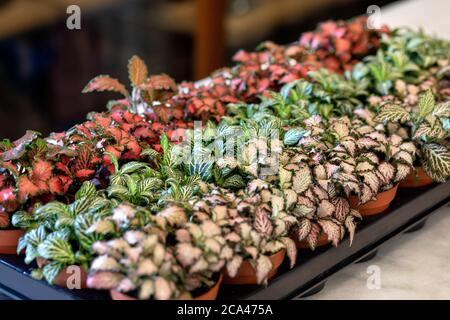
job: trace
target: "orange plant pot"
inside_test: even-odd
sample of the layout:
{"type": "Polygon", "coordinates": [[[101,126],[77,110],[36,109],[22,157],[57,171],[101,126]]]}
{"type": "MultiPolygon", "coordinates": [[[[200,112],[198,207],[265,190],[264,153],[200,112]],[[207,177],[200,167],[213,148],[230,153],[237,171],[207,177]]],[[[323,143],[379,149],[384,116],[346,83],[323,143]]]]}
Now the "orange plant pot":
{"type": "MultiPolygon", "coordinates": [[[[257,279],[255,270],[249,261],[244,261],[241,265],[235,277],[230,277],[225,271],[223,283],[226,284],[240,285],[251,284],[257,284],[257,279]]],[[[268,279],[274,277],[279,267],[283,261],[285,257],[285,250],[283,249],[269,257],[272,263],[272,268],[268,275],[268,279]]]]}
{"type": "MultiPolygon", "coordinates": [[[[70,266],[65,268],[60,272],[59,272],[55,279],[53,284],[60,287],[64,288],[68,288],[68,282],[72,280],[69,279],[75,275],[71,272],[69,272],[69,270],[70,266]]],[[[79,266],[72,266],[75,267],[80,268],[80,284],[79,288],[71,288],[74,289],[86,289],[88,288],[86,283],[87,279],[87,274],[85,270],[81,267],[79,266]]],[[[36,261],[39,268],[42,268],[49,263],[48,261],[37,256],[36,261]]]]}
{"type": "MultiPolygon", "coordinates": [[[[223,274],[221,274],[218,281],[216,283],[210,290],[203,294],[194,298],[193,300],[216,300],[220,286],[222,282],[223,278],[223,274]]],[[[123,301],[137,300],[137,298],[136,298],[114,290],[110,290],[110,294],[112,299],[115,300],[125,300],[123,301]]]]}
{"type": "Polygon", "coordinates": [[[24,230],[0,230],[0,254],[17,254],[17,248],[18,242],[20,238],[24,234],[24,230]]]}
{"type": "MultiPolygon", "coordinates": [[[[322,233],[320,236],[318,241],[316,245],[316,248],[328,245],[329,241],[327,236],[326,235],[322,233]]],[[[299,241],[294,238],[294,240],[298,249],[311,249],[307,241],[305,240],[299,241]]]]}
{"type": "Polygon", "coordinates": [[[432,184],[434,182],[425,172],[422,167],[416,167],[414,172],[413,170],[399,185],[402,188],[410,188],[421,187],[432,184]]]}
{"type": "Polygon", "coordinates": [[[350,205],[352,209],[359,211],[362,216],[368,216],[375,215],[382,212],[387,209],[395,197],[396,193],[397,193],[398,185],[386,191],[379,193],[376,200],[371,200],[363,205],[359,205],[359,197],[357,196],[351,195],[349,198],[350,205]]]}

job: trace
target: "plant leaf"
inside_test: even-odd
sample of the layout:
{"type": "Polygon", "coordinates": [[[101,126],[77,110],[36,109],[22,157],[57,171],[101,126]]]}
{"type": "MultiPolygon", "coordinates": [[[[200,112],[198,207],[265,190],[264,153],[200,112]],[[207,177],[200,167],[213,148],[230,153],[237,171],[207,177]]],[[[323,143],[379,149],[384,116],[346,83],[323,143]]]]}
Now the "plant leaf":
{"type": "Polygon", "coordinates": [[[129,60],[128,67],[128,72],[130,81],[134,87],[138,87],[144,83],[148,76],[148,70],[146,65],[144,61],[136,55],[135,55],[129,60]]]}
{"type": "Polygon", "coordinates": [[[120,83],[117,79],[112,78],[106,75],[99,75],[90,81],[81,92],[86,93],[97,91],[98,92],[109,91],[121,93],[124,97],[128,97],[129,94],[124,85],[120,83]]]}
{"type": "Polygon", "coordinates": [[[383,107],[382,108],[379,114],[375,117],[375,121],[384,123],[387,122],[398,122],[403,123],[411,120],[411,117],[408,111],[399,105],[390,104],[383,107]]]}
{"type": "Polygon", "coordinates": [[[450,175],[450,153],[448,149],[444,146],[436,143],[432,143],[428,144],[424,144],[422,149],[424,161],[423,162],[423,167],[429,177],[438,182],[445,182],[450,175]]]}
{"type": "Polygon", "coordinates": [[[429,88],[426,92],[419,97],[419,101],[418,105],[419,109],[419,115],[424,118],[430,114],[431,114],[435,106],[435,100],[432,92],[429,88]]]}

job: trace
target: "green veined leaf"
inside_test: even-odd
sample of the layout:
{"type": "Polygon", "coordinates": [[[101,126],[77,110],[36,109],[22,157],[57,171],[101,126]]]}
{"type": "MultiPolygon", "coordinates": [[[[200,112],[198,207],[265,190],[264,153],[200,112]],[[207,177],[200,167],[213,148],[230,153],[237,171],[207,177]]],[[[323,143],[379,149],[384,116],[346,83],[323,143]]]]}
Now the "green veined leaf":
{"type": "Polygon", "coordinates": [[[47,204],[36,209],[33,213],[34,218],[37,220],[47,220],[51,218],[53,218],[59,215],[69,212],[69,207],[66,205],[60,202],[55,201],[47,204]]]}
{"type": "Polygon", "coordinates": [[[36,229],[34,229],[29,231],[24,235],[25,241],[28,244],[34,247],[36,247],[43,241],[44,241],[48,233],[47,232],[44,226],[40,226],[36,229]]]}
{"type": "Polygon", "coordinates": [[[117,198],[124,201],[128,199],[131,195],[129,191],[126,186],[120,185],[112,185],[107,189],[108,195],[109,197],[113,198],[117,198]]]}
{"type": "Polygon", "coordinates": [[[53,284],[55,280],[58,275],[64,268],[64,263],[58,262],[59,261],[54,261],[44,266],[42,270],[43,273],[42,273],[44,277],[49,284],[53,284]]]}
{"type": "Polygon", "coordinates": [[[375,118],[375,121],[384,123],[387,122],[399,122],[403,123],[411,120],[411,117],[408,111],[402,107],[397,105],[391,104],[384,106],[379,113],[375,118]]]}
{"type": "Polygon", "coordinates": [[[146,163],[133,161],[125,164],[120,168],[119,172],[122,174],[129,174],[134,173],[140,170],[144,169],[148,167],[148,164],[146,163]]]}
{"type": "Polygon", "coordinates": [[[424,94],[420,95],[419,100],[418,106],[419,108],[419,115],[424,118],[430,114],[431,113],[432,113],[435,106],[435,101],[434,96],[430,88],[424,94]]]}
{"type": "Polygon", "coordinates": [[[422,149],[423,153],[423,167],[429,177],[430,176],[433,180],[440,182],[445,182],[450,175],[450,153],[448,149],[444,146],[439,144],[433,143],[428,144],[424,144],[422,149]]]}
{"type": "Polygon", "coordinates": [[[227,188],[239,189],[245,187],[245,183],[242,177],[242,176],[236,174],[225,179],[225,180],[222,185],[222,187],[227,188]]]}
{"type": "Polygon", "coordinates": [[[61,239],[56,237],[52,237],[43,241],[43,242],[39,244],[38,248],[38,252],[41,257],[48,260],[52,260],[63,263],[72,264],[75,262],[75,256],[69,243],[61,239]]]}
{"type": "Polygon", "coordinates": [[[147,156],[149,159],[157,159],[160,155],[160,153],[155,150],[151,148],[145,148],[141,153],[141,157],[147,156]]]}
{"type": "Polygon", "coordinates": [[[85,181],[77,192],[75,196],[76,201],[77,200],[83,197],[91,197],[95,195],[96,193],[96,187],[89,181],[85,181]]]}
{"type": "Polygon", "coordinates": [[[153,190],[157,190],[163,187],[163,183],[160,179],[156,178],[147,178],[137,182],[137,193],[140,194],[144,192],[150,191],[153,190]]]}
{"type": "Polygon", "coordinates": [[[28,228],[32,226],[34,222],[33,216],[29,213],[25,211],[17,211],[12,217],[11,222],[13,226],[24,229],[28,228]]]}

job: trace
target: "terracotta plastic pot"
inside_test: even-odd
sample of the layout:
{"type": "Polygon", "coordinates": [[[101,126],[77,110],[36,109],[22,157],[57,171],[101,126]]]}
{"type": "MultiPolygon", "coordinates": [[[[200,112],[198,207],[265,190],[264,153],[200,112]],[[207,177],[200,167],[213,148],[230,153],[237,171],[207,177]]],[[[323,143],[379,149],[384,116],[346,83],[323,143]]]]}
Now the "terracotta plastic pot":
{"type": "Polygon", "coordinates": [[[0,230],[0,254],[17,254],[17,245],[20,237],[24,234],[24,230],[17,230],[13,229],[15,230],[0,230]]]}
{"type": "MultiPolygon", "coordinates": [[[[328,238],[325,234],[321,234],[318,241],[316,245],[316,248],[328,245],[329,241],[328,238]]],[[[307,241],[306,240],[298,241],[294,239],[294,240],[298,249],[311,249],[307,241]]]]}
{"type": "MultiPolygon", "coordinates": [[[[216,300],[218,293],[219,289],[223,279],[223,275],[221,274],[218,281],[216,283],[210,290],[203,294],[194,298],[194,300],[216,300]]],[[[133,297],[117,291],[111,290],[110,293],[113,300],[136,300],[138,299],[133,297]]]]}
{"type": "Polygon", "coordinates": [[[396,193],[397,193],[398,185],[386,191],[380,193],[376,196],[376,200],[372,200],[362,205],[359,205],[359,197],[351,195],[349,198],[350,205],[352,209],[358,210],[362,216],[368,216],[375,215],[382,212],[387,209],[395,197],[396,193]]]}
{"type": "MultiPolygon", "coordinates": [[[[87,279],[87,274],[83,267],[77,266],[69,266],[62,270],[56,277],[54,281],[54,285],[64,288],[68,288],[67,283],[68,285],[68,282],[72,283],[71,277],[75,276],[73,271],[68,268],[72,267],[75,267],[80,268],[80,287],[78,288],[70,288],[73,289],[86,289],[87,287],[86,283],[87,279]]],[[[49,263],[48,261],[37,256],[36,261],[39,268],[42,268],[49,263]]]]}
{"type": "MultiPolygon", "coordinates": [[[[241,265],[238,271],[236,276],[234,278],[230,277],[225,271],[223,283],[226,284],[240,285],[249,284],[257,284],[257,279],[255,270],[249,261],[244,261],[241,265]]],[[[285,250],[283,249],[269,257],[272,263],[272,269],[268,275],[268,279],[272,278],[276,273],[279,267],[283,261],[285,256],[285,250]]]]}
{"type": "Polygon", "coordinates": [[[408,188],[421,187],[432,184],[434,182],[425,172],[422,167],[416,167],[414,172],[413,170],[399,185],[402,188],[408,188]]]}

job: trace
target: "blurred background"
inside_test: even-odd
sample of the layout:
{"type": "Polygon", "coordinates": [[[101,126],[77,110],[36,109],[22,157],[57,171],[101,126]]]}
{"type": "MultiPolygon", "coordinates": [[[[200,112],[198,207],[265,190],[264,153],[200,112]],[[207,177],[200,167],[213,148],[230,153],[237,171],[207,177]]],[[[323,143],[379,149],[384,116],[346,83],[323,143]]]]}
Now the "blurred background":
{"type": "Polygon", "coordinates": [[[297,40],[301,32],[313,29],[318,22],[329,19],[345,19],[366,13],[367,6],[374,4],[381,6],[394,1],[352,0],[82,0],[0,0],[0,138],[17,139],[28,129],[38,130],[46,135],[53,131],[65,130],[84,119],[87,112],[104,110],[106,101],[114,96],[106,94],[81,95],[81,90],[90,79],[99,74],[109,74],[127,84],[127,60],[136,53],[147,62],[151,73],[167,73],[178,81],[201,79],[217,68],[231,64],[231,56],[240,48],[251,50],[263,40],[271,40],[277,43],[287,43],[297,40]],[[65,24],[70,14],[66,12],[68,5],[77,4],[81,10],[81,30],[69,30],[65,24]]]}

